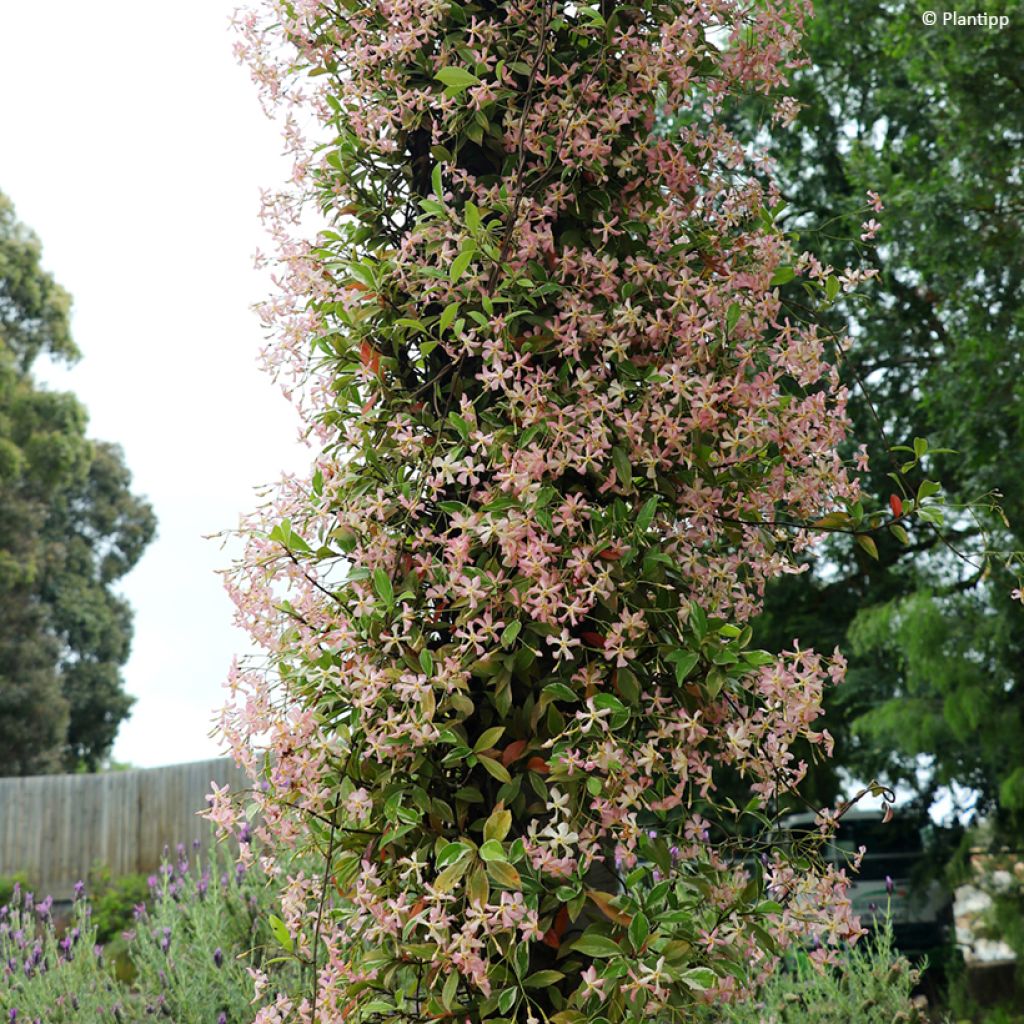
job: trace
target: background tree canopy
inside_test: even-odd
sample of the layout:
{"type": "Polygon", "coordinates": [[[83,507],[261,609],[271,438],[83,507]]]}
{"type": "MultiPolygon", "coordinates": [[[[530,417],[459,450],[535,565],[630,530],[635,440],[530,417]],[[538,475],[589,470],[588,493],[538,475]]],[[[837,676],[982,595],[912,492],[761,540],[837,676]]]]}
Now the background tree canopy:
{"type": "MultiPolygon", "coordinates": [[[[885,451],[919,436],[959,454],[924,457],[924,470],[943,482],[950,507],[943,526],[911,528],[910,545],[880,537],[877,563],[849,542],[832,541],[819,557],[812,587],[798,577],[777,582],[761,625],[760,643],[771,647],[794,635],[823,651],[839,643],[852,658],[848,680],[833,693],[829,713],[839,766],[862,778],[880,776],[912,788],[922,809],[931,806],[942,788],[953,782],[972,791],[971,808],[996,822],[1001,840],[1018,835],[1024,811],[1024,757],[1021,688],[1024,682],[1024,611],[1009,595],[1018,584],[1002,558],[980,558],[983,549],[1019,550],[1024,529],[1024,349],[1022,146],[1024,139],[1024,26],[1018,4],[984,4],[989,14],[1012,14],[1006,30],[925,28],[917,4],[817,0],[806,43],[811,65],[796,78],[796,94],[804,106],[790,134],[774,132],[771,141],[789,207],[785,224],[802,235],[801,244],[840,267],[865,250],[880,272],[877,285],[842,305],[837,327],[849,326],[858,341],[844,369],[854,397],[855,438],[868,441],[873,454],[871,487],[883,506],[896,488],[888,474],[899,470],[900,454],[885,451]],[[876,242],[860,242],[868,188],[880,192],[886,207],[876,242]],[[985,498],[998,489],[1008,525],[985,498]]],[[[828,799],[839,787],[834,764],[817,771],[811,798],[828,799]]]]}
{"type": "Polygon", "coordinates": [[[28,774],[59,770],[95,769],[109,752],[121,721],[127,716],[133,699],[124,692],[120,671],[129,654],[132,612],[112,588],[136,563],[155,532],[155,517],[149,505],[130,491],[131,477],[118,447],[86,438],[87,412],[73,395],[45,389],[32,378],[32,365],[41,354],[69,364],[80,357],[69,331],[70,296],[40,266],[40,243],[16,218],[11,202],[0,193],[0,774],[28,774]]]}

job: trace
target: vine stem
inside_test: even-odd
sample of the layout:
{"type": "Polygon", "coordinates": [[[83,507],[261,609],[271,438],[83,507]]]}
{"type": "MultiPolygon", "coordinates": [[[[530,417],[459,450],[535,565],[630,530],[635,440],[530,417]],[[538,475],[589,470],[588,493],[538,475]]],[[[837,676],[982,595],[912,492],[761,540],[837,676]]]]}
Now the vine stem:
{"type": "Polygon", "coordinates": [[[333,859],[337,826],[337,804],[331,814],[331,820],[326,860],[314,931],[312,954],[312,968],[313,972],[311,1009],[310,1016],[311,1020],[315,1022],[319,990],[318,953],[319,943],[327,891],[333,859]]]}

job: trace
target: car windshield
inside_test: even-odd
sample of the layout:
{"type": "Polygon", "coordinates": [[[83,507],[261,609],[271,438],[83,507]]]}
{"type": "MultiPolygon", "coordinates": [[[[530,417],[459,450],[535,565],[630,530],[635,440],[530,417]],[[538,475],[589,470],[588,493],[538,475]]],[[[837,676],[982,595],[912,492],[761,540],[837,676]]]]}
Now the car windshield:
{"type": "Polygon", "coordinates": [[[888,875],[895,879],[907,878],[921,854],[922,846],[920,831],[914,822],[903,822],[896,819],[886,824],[879,820],[849,820],[841,823],[834,844],[840,863],[864,845],[867,851],[857,876],[862,880],[870,880],[883,878],[888,875]]]}

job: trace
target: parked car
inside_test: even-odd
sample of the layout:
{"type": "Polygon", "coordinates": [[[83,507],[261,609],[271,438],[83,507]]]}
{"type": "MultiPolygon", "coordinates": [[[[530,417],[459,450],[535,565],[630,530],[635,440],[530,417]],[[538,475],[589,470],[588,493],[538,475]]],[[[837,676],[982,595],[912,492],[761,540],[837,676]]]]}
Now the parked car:
{"type": "MultiPolygon", "coordinates": [[[[858,872],[849,872],[852,878],[850,895],[854,910],[869,929],[889,914],[897,947],[906,954],[924,953],[949,944],[953,936],[953,894],[931,870],[925,854],[924,837],[929,825],[915,817],[895,815],[889,822],[884,822],[880,811],[850,811],[842,818],[835,836],[821,851],[828,861],[839,866],[848,866],[861,845],[867,849],[858,872]]],[[[814,813],[788,815],[780,823],[783,834],[791,841],[816,830],[814,813]]]]}

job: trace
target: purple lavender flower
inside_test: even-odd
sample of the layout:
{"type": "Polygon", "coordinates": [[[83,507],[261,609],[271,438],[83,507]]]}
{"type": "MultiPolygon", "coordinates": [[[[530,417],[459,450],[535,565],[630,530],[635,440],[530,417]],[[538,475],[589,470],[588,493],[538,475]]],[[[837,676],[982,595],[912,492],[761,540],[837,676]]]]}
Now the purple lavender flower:
{"type": "Polygon", "coordinates": [[[74,884],[74,898],[76,901],[84,897],[86,887],[84,881],[80,880],[74,884]]]}
{"type": "Polygon", "coordinates": [[[169,926],[162,929],[163,935],[160,943],[160,947],[165,954],[169,952],[172,930],[169,926]]]}
{"type": "Polygon", "coordinates": [[[894,891],[894,882],[890,875],[885,875],[885,887],[887,895],[892,895],[894,891]]]}
{"type": "Polygon", "coordinates": [[[223,953],[221,947],[216,947],[213,953],[213,959],[216,967],[219,968],[223,965],[223,953]]]}
{"type": "Polygon", "coordinates": [[[252,837],[252,833],[249,824],[245,821],[239,830],[238,837],[239,844],[250,844],[252,837]]]}
{"type": "Polygon", "coordinates": [[[227,1024],[227,1015],[225,1011],[221,1011],[218,1015],[217,1019],[216,1024],[227,1024]]]}

